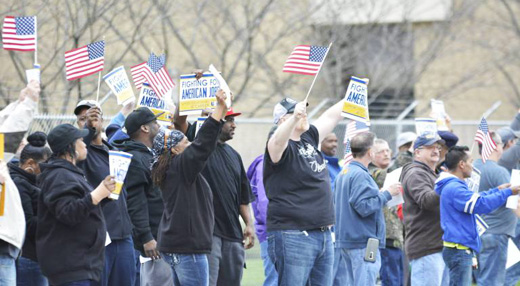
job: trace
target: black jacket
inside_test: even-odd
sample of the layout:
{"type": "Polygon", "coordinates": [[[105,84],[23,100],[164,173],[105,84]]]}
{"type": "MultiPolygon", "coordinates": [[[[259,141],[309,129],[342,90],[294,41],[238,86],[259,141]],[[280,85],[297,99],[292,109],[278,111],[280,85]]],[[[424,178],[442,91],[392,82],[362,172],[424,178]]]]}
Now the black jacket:
{"type": "Polygon", "coordinates": [[[91,279],[99,282],[104,265],[104,246],[106,238],[106,229],[103,214],[100,206],[93,205],[90,193],[93,189],[87,181],[80,169],[64,159],[51,158],[47,164],[41,164],[43,171],[38,177],[38,184],[42,190],[38,202],[38,224],[36,234],[36,247],[39,264],[43,273],[49,280],[51,284],[61,284],[73,281],[91,279]]]}
{"type": "Polygon", "coordinates": [[[212,192],[209,185],[201,173],[204,168],[209,157],[215,149],[222,124],[210,117],[205,121],[192,144],[185,149],[181,154],[174,156],[167,170],[165,178],[161,186],[164,198],[165,209],[161,222],[158,237],[158,247],[160,251],[170,253],[211,253],[212,237],[214,226],[214,213],[212,192]]]}
{"type": "MultiPolygon", "coordinates": [[[[110,174],[109,163],[109,150],[116,150],[109,143],[103,140],[103,145],[99,146],[91,144],[91,138],[93,138],[95,131],[94,129],[89,129],[90,133],[84,140],[84,141],[87,146],[88,152],[86,160],[80,162],[76,165],[82,169],[89,183],[95,188],[110,174]]],[[[126,198],[127,194],[124,185],[118,200],[105,199],[101,204],[106,222],[106,226],[111,239],[112,240],[118,240],[130,237],[132,230],[132,226],[127,208],[126,198]]]]}
{"type": "Polygon", "coordinates": [[[11,178],[17,187],[19,192],[24,212],[26,223],[26,231],[25,240],[22,249],[22,256],[37,262],[35,239],[37,223],[37,207],[40,190],[36,185],[36,175],[28,173],[16,165],[14,164],[8,164],[11,178]]]}
{"type": "Polygon", "coordinates": [[[131,153],[133,156],[126,177],[124,184],[127,192],[127,202],[128,212],[133,225],[133,240],[135,249],[139,250],[143,256],[145,256],[143,246],[146,243],[154,239],[157,240],[157,233],[164,207],[161,193],[158,187],[154,186],[151,177],[151,172],[150,167],[153,157],[151,150],[142,143],[129,139],[121,141],[115,141],[114,146],[125,152],[131,153]]]}

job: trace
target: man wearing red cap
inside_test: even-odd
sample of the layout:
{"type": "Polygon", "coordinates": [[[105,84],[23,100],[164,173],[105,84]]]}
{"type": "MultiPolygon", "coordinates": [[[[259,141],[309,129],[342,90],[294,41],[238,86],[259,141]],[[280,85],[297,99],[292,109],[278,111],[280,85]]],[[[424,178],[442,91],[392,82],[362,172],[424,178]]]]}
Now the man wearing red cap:
{"type": "Polygon", "coordinates": [[[251,216],[250,203],[254,199],[241,157],[238,152],[226,143],[234,137],[236,128],[235,117],[242,114],[229,109],[225,116],[225,121],[215,150],[210,157],[202,174],[210,186],[213,194],[215,225],[213,236],[212,251],[208,256],[210,285],[240,285],[245,261],[245,250],[254,246],[254,236],[253,221],[251,216]],[[238,217],[241,216],[246,225],[243,231],[238,217]]]}

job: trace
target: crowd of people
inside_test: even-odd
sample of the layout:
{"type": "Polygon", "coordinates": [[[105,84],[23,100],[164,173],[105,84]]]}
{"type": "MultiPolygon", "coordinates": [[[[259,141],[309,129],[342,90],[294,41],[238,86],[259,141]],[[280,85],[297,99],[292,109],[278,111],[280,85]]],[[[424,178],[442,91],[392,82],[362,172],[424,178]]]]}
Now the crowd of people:
{"type": "MultiPolygon", "coordinates": [[[[74,110],[77,125],[59,124],[48,133],[34,132],[21,141],[15,157],[0,163],[0,179],[3,189],[0,217],[8,227],[0,228],[0,285],[240,285],[245,264],[245,251],[255,246],[255,234],[258,239],[265,277],[263,285],[451,285],[515,285],[520,279],[520,263],[506,270],[508,239],[520,246],[520,211],[505,207],[508,197],[520,193],[520,186],[510,186],[511,174],[520,161],[520,111],[509,126],[489,133],[497,147],[486,160],[473,160],[470,148],[457,145],[459,139],[451,130],[420,134],[405,132],[397,137],[398,153],[393,156],[388,142],[369,131],[360,132],[349,139],[353,160],[345,165],[337,154],[338,138],[333,130],[342,119],[343,100],[333,105],[311,124],[307,117],[307,103],[285,98],[273,107],[274,126],[261,144],[266,149],[246,169],[239,153],[227,143],[235,137],[237,113],[226,105],[226,94],[220,89],[216,95],[216,107],[200,127],[176,113],[170,126],[161,126],[151,109],[128,104],[105,126],[101,104],[92,100],[81,100],[74,110]],[[109,151],[121,150],[132,155],[122,192],[117,200],[108,198],[116,187],[115,178],[110,175],[109,151]],[[400,172],[399,182],[384,184],[390,172],[400,172]],[[475,191],[468,184],[476,171],[480,177],[475,191]],[[388,203],[401,195],[405,203],[389,207],[388,203]]],[[[33,81],[20,93],[20,98],[0,111],[0,132],[6,135],[23,134],[28,130],[39,99],[39,82],[33,81]]]]}

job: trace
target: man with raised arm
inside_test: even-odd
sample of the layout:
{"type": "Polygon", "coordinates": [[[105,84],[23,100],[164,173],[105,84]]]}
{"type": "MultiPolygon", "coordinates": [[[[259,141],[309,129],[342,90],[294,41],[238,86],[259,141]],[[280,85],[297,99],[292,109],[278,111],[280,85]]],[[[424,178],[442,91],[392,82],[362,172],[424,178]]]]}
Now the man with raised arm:
{"type": "Polygon", "coordinates": [[[274,107],[274,122],[279,126],[268,141],[264,161],[264,182],[269,203],[267,216],[268,244],[269,253],[278,273],[278,285],[305,285],[308,281],[313,285],[331,285],[334,254],[330,228],[335,223],[332,195],[327,165],[317,145],[330,133],[341,119],[342,101],[337,103],[326,111],[310,126],[307,117],[306,108],[307,102],[298,102],[286,97],[274,107]]]}

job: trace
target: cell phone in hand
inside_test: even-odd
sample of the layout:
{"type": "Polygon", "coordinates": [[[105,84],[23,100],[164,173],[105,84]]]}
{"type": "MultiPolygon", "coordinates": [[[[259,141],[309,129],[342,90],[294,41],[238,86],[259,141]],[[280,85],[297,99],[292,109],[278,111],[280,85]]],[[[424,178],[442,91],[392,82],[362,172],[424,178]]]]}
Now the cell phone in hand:
{"type": "Polygon", "coordinates": [[[364,260],[368,262],[376,263],[377,252],[379,247],[379,240],[374,238],[369,238],[367,242],[367,243],[364,260]]]}

